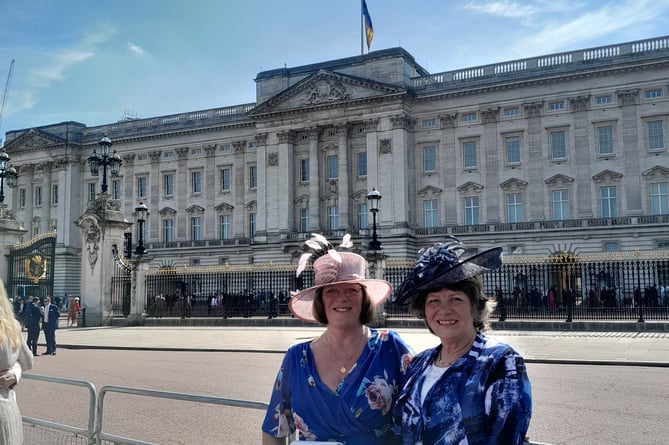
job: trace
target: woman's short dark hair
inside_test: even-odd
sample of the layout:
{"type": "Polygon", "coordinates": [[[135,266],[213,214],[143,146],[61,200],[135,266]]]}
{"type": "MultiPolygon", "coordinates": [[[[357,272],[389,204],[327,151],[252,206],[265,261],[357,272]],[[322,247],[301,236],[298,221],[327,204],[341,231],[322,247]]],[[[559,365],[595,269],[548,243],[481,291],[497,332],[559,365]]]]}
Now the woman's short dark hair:
{"type": "MultiPolygon", "coordinates": [[[[365,286],[361,284],[362,298],[362,305],[359,320],[362,325],[370,324],[375,318],[376,312],[376,308],[368,294],[365,286]]],[[[315,319],[320,323],[328,325],[326,313],[323,302],[322,296],[324,287],[317,289],[314,298],[312,312],[315,319]]]]}
{"type": "Polygon", "coordinates": [[[418,295],[411,303],[409,307],[410,312],[416,316],[425,319],[425,305],[427,294],[444,289],[448,289],[452,291],[460,291],[466,294],[469,298],[474,322],[474,326],[479,332],[483,332],[489,328],[489,317],[495,307],[495,303],[487,298],[483,291],[483,284],[480,276],[474,276],[455,283],[451,283],[438,288],[430,289],[418,295]]]}

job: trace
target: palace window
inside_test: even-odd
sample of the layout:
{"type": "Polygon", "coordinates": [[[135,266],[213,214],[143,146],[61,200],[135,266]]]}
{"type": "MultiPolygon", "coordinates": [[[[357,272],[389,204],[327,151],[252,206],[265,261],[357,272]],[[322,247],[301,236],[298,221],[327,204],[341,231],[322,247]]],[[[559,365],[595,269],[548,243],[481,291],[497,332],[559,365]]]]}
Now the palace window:
{"type": "Polygon", "coordinates": [[[565,220],[569,219],[569,209],[568,190],[556,190],[552,192],[552,200],[553,220],[565,220]]]}
{"type": "Polygon", "coordinates": [[[253,165],[249,167],[249,186],[252,190],[253,189],[257,188],[257,166],[253,165]]]}
{"type": "Polygon", "coordinates": [[[331,206],[327,208],[328,214],[328,230],[337,230],[339,227],[339,222],[338,207],[336,206],[331,206]]]}
{"type": "Polygon", "coordinates": [[[475,225],[479,224],[479,197],[464,197],[465,217],[465,225],[475,225]]]}
{"type": "Polygon", "coordinates": [[[436,146],[428,146],[423,148],[423,172],[433,172],[437,170],[436,151],[436,146]]]}
{"type": "Polygon", "coordinates": [[[566,159],[566,140],[564,131],[555,131],[550,133],[550,154],[552,160],[562,160],[566,159]]]}
{"type": "Polygon", "coordinates": [[[310,178],[310,174],[309,170],[310,166],[309,160],[310,159],[306,158],[300,160],[300,182],[309,182],[310,178]]]}
{"type": "Polygon", "coordinates": [[[53,184],[55,185],[52,185],[51,202],[52,205],[57,205],[59,202],[59,189],[57,184],[53,184]]]}
{"type": "Polygon", "coordinates": [[[647,122],[648,138],[648,150],[652,151],[655,150],[664,150],[663,120],[655,120],[647,122]]]}
{"type": "Polygon", "coordinates": [[[231,219],[230,215],[219,215],[219,233],[220,239],[225,240],[231,238],[231,219]]]}
{"type": "Polygon", "coordinates": [[[202,238],[201,226],[202,220],[201,216],[193,216],[195,217],[191,217],[191,240],[196,241],[201,240],[202,238]]]}
{"type": "Polygon", "coordinates": [[[309,211],[308,207],[306,208],[300,208],[299,213],[301,214],[299,215],[300,221],[300,232],[304,233],[308,232],[309,228],[309,211]]]}
{"type": "Polygon", "coordinates": [[[523,221],[523,214],[522,195],[519,193],[511,193],[507,195],[507,219],[509,223],[517,223],[523,221]]]}
{"type": "Polygon", "coordinates": [[[505,138],[506,154],[506,158],[507,164],[520,164],[521,159],[520,156],[520,138],[517,136],[513,136],[505,138]]]}
{"type": "Polygon", "coordinates": [[[437,227],[438,223],[438,217],[437,200],[435,199],[424,200],[424,223],[425,227],[437,227]]]}
{"type": "Polygon", "coordinates": [[[200,171],[192,171],[191,174],[191,189],[192,193],[201,193],[202,189],[202,172],[200,171]]]}
{"type": "Polygon", "coordinates": [[[617,191],[615,186],[611,186],[600,187],[601,217],[608,218],[612,218],[617,217],[617,191]]]}
{"type": "Polygon", "coordinates": [[[141,199],[146,198],[147,194],[147,177],[145,176],[138,176],[137,179],[137,197],[141,199]]]}
{"type": "Polygon", "coordinates": [[[357,153],[357,163],[358,177],[366,177],[367,175],[367,155],[366,151],[361,152],[357,153]]]}
{"type": "Polygon", "coordinates": [[[167,174],[164,174],[163,179],[163,195],[168,197],[173,196],[174,192],[174,175],[171,173],[167,174]]]}
{"type": "Polygon", "coordinates": [[[327,178],[330,180],[338,178],[338,155],[331,155],[327,157],[326,161],[327,167],[327,178]]]}
{"type": "Polygon", "coordinates": [[[597,128],[598,138],[599,155],[610,155],[614,153],[613,140],[613,126],[603,126],[597,128]]]}
{"type": "Polygon", "coordinates": [[[663,182],[657,183],[650,184],[650,188],[651,212],[652,215],[660,215],[669,214],[669,187],[667,182],[663,182]]]}
{"type": "Polygon", "coordinates": [[[231,169],[229,168],[224,168],[219,170],[219,175],[220,191],[229,191],[231,187],[231,169]]]}
{"type": "Polygon", "coordinates": [[[364,229],[368,228],[368,216],[369,212],[367,204],[359,204],[358,207],[358,228],[360,229],[364,229]]]}
{"type": "Polygon", "coordinates": [[[116,179],[112,180],[112,198],[115,200],[120,200],[121,198],[121,180],[119,179],[116,179]]]}
{"type": "Polygon", "coordinates": [[[163,241],[166,242],[173,242],[174,240],[174,220],[171,218],[165,218],[163,221],[163,241]]]}
{"type": "Polygon", "coordinates": [[[473,141],[463,142],[462,148],[463,150],[463,168],[468,169],[473,169],[477,167],[477,142],[473,141]]]}

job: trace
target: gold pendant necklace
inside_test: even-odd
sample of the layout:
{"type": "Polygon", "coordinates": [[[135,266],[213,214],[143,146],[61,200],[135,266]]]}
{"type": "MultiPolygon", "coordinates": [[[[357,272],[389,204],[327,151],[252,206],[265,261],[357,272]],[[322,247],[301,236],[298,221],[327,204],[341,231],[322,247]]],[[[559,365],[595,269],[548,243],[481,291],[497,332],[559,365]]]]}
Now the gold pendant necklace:
{"type": "MultiPolygon", "coordinates": [[[[339,371],[342,375],[346,374],[348,370],[345,365],[346,363],[350,361],[354,358],[355,352],[354,353],[354,354],[343,360],[343,362],[339,369],[339,371]]],[[[326,330],[325,335],[325,341],[328,347],[336,358],[337,358],[333,348],[330,343],[328,338],[328,334],[326,330]]],[[[351,369],[355,367],[355,363],[354,363],[351,369]]],[[[364,327],[363,329],[363,337],[364,335],[364,327]]]]}

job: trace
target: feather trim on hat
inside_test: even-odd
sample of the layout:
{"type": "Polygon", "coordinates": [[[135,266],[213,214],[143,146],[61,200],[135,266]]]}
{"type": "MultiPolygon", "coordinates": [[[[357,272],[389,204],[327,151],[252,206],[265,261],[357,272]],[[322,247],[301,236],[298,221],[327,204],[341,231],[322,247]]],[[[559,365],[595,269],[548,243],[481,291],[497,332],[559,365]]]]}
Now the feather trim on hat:
{"type": "MultiPolygon", "coordinates": [[[[326,254],[330,255],[336,262],[341,263],[342,261],[341,257],[333,244],[328,241],[323,235],[316,233],[312,233],[310,239],[305,240],[304,245],[305,249],[309,249],[312,251],[303,253],[300,257],[296,274],[299,277],[301,273],[305,270],[310,260],[313,261],[326,254]]],[[[339,247],[343,249],[349,248],[353,246],[350,234],[345,234],[339,247]]]]}

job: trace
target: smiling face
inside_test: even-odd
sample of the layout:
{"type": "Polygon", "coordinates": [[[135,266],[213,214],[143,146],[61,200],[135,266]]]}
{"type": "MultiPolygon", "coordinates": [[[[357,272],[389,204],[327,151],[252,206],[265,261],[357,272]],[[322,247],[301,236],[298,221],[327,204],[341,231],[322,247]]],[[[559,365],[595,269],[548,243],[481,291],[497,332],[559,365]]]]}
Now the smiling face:
{"type": "Polygon", "coordinates": [[[424,311],[426,321],[431,331],[437,336],[443,340],[455,340],[465,337],[471,337],[476,331],[474,324],[473,307],[470,299],[465,292],[458,290],[453,290],[446,288],[439,289],[441,290],[431,292],[426,295],[424,311]]]}
{"type": "Polygon", "coordinates": [[[323,303],[326,315],[329,323],[338,322],[348,323],[352,322],[359,323],[360,315],[362,308],[362,290],[360,284],[352,284],[344,283],[325,287],[323,290],[323,303]]]}

